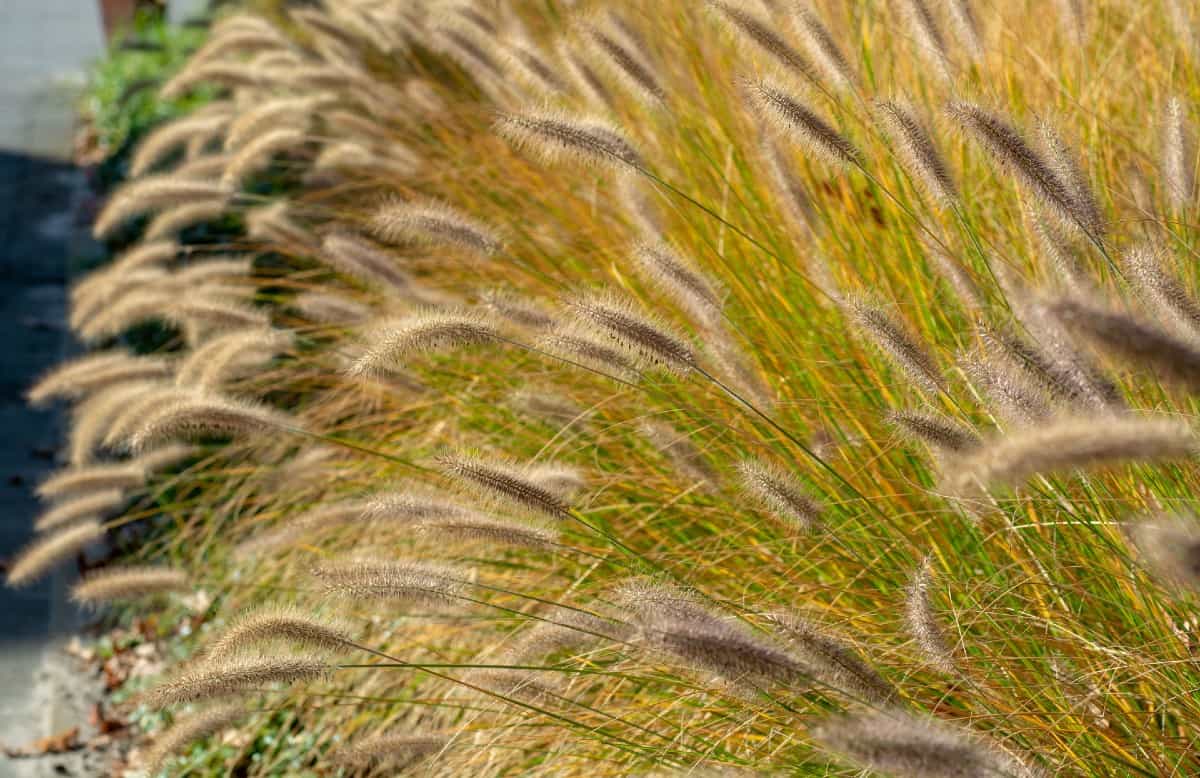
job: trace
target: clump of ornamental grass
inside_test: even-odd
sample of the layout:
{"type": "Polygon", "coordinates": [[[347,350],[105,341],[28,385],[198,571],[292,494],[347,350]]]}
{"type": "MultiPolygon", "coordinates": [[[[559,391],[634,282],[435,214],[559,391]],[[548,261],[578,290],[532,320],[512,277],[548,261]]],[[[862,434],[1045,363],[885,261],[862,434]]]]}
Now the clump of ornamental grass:
{"type": "MultiPolygon", "coordinates": [[[[1061,772],[1186,771],[1196,707],[1186,657],[1198,544],[1193,520],[1165,512],[1191,498],[1194,438],[1186,422],[1195,370],[1200,311],[1185,263],[1194,240],[1195,160],[1188,129],[1196,50],[1181,3],[1165,2],[1166,15],[1059,2],[1071,40],[1015,5],[958,0],[873,3],[713,0],[693,14],[680,3],[500,3],[340,1],[267,18],[250,11],[218,14],[209,40],[165,89],[194,103],[218,89],[222,97],[153,132],[134,155],[137,178],[116,191],[95,228],[131,248],[70,290],[71,326],[86,340],[119,347],[50,375],[30,396],[71,401],[69,468],[45,482],[47,532],[8,568],[14,584],[30,580],[105,535],[98,520],[136,494],[138,514],[168,534],[113,520],[115,546],[144,560],[167,548],[180,569],[116,567],[76,585],[77,600],[148,608],[200,569],[219,627],[207,652],[159,691],[159,704],[251,695],[270,711],[238,735],[279,745],[272,755],[223,766],[256,775],[300,756],[305,770],[392,773],[419,756],[444,775],[701,770],[777,773],[855,770],[914,776],[1032,776],[1040,771],[1009,747],[1054,754],[1061,772]],[[1116,85],[1170,72],[1170,92],[1149,115],[1139,90],[1072,89],[1099,72],[1116,85]],[[323,657],[350,647],[375,656],[328,688],[303,688],[332,670],[323,657]],[[1104,531],[1147,509],[1126,531],[1132,548],[1163,587],[1148,586],[1104,531]],[[945,145],[924,114],[945,99],[970,144],[945,145]],[[890,407],[892,425],[934,451],[932,464],[892,442],[878,415],[890,407]],[[846,318],[900,370],[891,371],[848,339],[846,318]],[[974,145],[990,151],[1018,192],[971,158],[974,145]],[[1153,689],[1154,727],[1124,694],[1153,689]],[[469,445],[513,459],[432,454],[469,445]],[[354,633],[325,616],[330,606],[354,616],[354,633]],[[992,110],[959,101],[984,93],[1002,97],[992,110]],[[1044,123],[1073,94],[1082,109],[1044,123]],[[978,526],[968,497],[994,509],[978,526]],[[425,356],[419,382],[401,367],[425,356]],[[1109,302],[1134,291],[1137,310],[1109,302]],[[1117,269],[1111,247],[1133,246],[1117,269]],[[1157,155],[1156,181],[1138,169],[1157,155]],[[1069,479],[1078,470],[1123,469],[1069,479]]],[[[151,753],[152,768],[188,742],[236,723],[252,708],[233,707],[180,720],[151,753]]]]}
{"type": "Polygon", "coordinates": [[[110,566],[89,574],[72,587],[70,596],[74,602],[85,605],[95,605],[158,596],[168,593],[190,591],[194,585],[185,571],[164,566],[110,566]]]}

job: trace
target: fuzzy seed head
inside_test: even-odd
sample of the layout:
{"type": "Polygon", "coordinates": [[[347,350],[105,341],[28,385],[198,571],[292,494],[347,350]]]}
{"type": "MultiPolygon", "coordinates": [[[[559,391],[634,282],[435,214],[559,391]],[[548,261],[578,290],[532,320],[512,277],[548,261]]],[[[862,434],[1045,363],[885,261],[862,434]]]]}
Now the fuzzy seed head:
{"type": "Polygon", "coordinates": [[[53,506],[38,516],[34,524],[35,531],[43,532],[77,522],[82,519],[104,518],[125,505],[127,498],[125,488],[109,488],[72,497],[53,506]]]}
{"type": "Polygon", "coordinates": [[[1099,419],[1066,417],[1044,423],[1040,426],[987,441],[973,453],[955,460],[955,468],[948,485],[957,493],[993,485],[1018,485],[1034,476],[1116,465],[1129,462],[1154,462],[1189,458],[1197,452],[1196,438],[1187,424],[1176,420],[1129,415],[1099,419]]]}
{"type": "Polygon", "coordinates": [[[538,113],[500,114],[494,126],[495,131],[519,149],[533,154],[549,165],[555,164],[565,159],[586,163],[615,166],[622,169],[642,167],[643,162],[640,154],[624,134],[606,121],[590,117],[577,117],[561,112],[543,112],[538,113]]]}
{"type": "Polygon", "coordinates": [[[806,7],[798,7],[795,13],[795,26],[800,35],[802,41],[817,68],[828,82],[840,91],[852,91],[858,82],[853,69],[838,46],[833,36],[815,12],[806,7]]]}
{"type": "Polygon", "coordinates": [[[248,694],[267,684],[294,684],[318,680],[329,674],[331,668],[325,660],[317,657],[297,655],[288,657],[267,656],[239,658],[197,663],[148,691],[143,699],[152,706],[160,708],[185,703],[248,694]]]}
{"type": "Polygon", "coordinates": [[[71,599],[76,603],[90,605],[128,600],[171,592],[187,592],[193,587],[185,571],[166,567],[137,566],[108,567],[88,575],[71,589],[71,599]]]}
{"type": "Polygon", "coordinates": [[[765,81],[753,81],[745,85],[748,97],[754,107],[764,119],[784,133],[800,142],[807,152],[819,160],[836,168],[848,168],[859,163],[861,154],[853,144],[814,112],[780,87],[765,81]]]}
{"type": "Polygon", "coordinates": [[[743,9],[735,7],[721,0],[707,0],[707,4],[718,18],[745,40],[767,55],[790,73],[813,83],[818,83],[816,71],[808,59],[773,30],[773,23],[743,9]]]}
{"type": "Polygon", "coordinates": [[[499,329],[479,315],[468,312],[429,312],[398,319],[386,320],[375,324],[368,329],[365,349],[348,371],[353,376],[382,376],[390,370],[402,368],[411,357],[450,349],[496,342],[500,337],[499,329]]]}
{"type": "Polygon", "coordinates": [[[819,525],[823,506],[806,493],[805,489],[795,477],[775,465],[748,459],[737,464],[742,487],[747,494],[774,517],[805,530],[809,530],[819,525]]]}
{"type": "Polygon", "coordinates": [[[1192,340],[1181,339],[1149,323],[1137,319],[1123,312],[1106,307],[1095,301],[1082,299],[1061,298],[1047,303],[1047,311],[1067,330],[1127,364],[1151,370],[1164,379],[1192,391],[1200,390],[1200,347],[1192,340]]]}
{"type": "Polygon", "coordinates": [[[1004,776],[1015,778],[1032,778],[1041,774],[992,744],[965,731],[956,729],[931,719],[925,719],[896,711],[867,713],[828,720],[814,731],[813,738],[818,744],[863,769],[906,778],[984,778],[1004,776]]]}
{"type": "Polygon", "coordinates": [[[427,246],[450,245],[486,258],[502,251],[503,245],[492,229],[443,203],[433,202],[409,202],[394,200],[377,208],[369,217],[370,230],[381,240],[392,244],[414,243],[427,246]]]}
{"type": "Polygon", "coordinates": [[[157,736],[143,757],[142,764],[150,774],[156,774],[165,767],[168,760],[176,753],[195,741],[234,727],[249,715],[246,708],[236,702],[205,709],[176,720],[171,727],[157,736]]]}
{"type": "Polygon", "coordinates": [[[10,587],[19,587],[33,582],[40,578],[61,561],[83,550],[87,545],[104,537],[105,531],[99,522],[93,519],[59,529],[34,541],[23,549],[9,565],[6,581],[10,587]]]}
{"type": "Polygon", "coordinates": [[[314,569],[312,573],[330,593],[360,601],[387,600],[427,606],[444,606],[460,603],[470,583],[461,570],[449,567],[408,561],[395,562],[361,561],[326,565],[314,569]]]}
{"type": "Polygon", "coordinates": [[[355,741],[337,750],[332,756],[333,762],[353,768],[373,767],[384,768],[395,773],[406,770],[423,760],[445,749],[449,741],[444,737],[433,735],[392,734],[386,732],[355,741]]]}
{"type": "Polygon", "coordinates": [[[953,77],[953,70],[944,39],[932,9],[926,0],[899,0],[898,5],[901,15],[909,34],[917,46],[923,59],[939,78],[944,81],[951,81],[953,77]]]}
{"type": "Polygon", "coordinates": [[[294,426],[293,421],[286,415],[268,407],[206,394],[185,395],[161,408],[145,418],[130,440],[131,448],[136,451],[145,451],[157,444],[178,438],[258,434],[294,426]]]}
{"type": "Polygon", "coordinates": [[[980,440],[975,433],[956,422],[926,411],[912,410],[901,410],[889,413],[886,420],[907,436],[926,443],[944,453],[960,453],[973,450],[980,445],[980,440]]]}
{"type": "Polygon", "coordinates": [[[775,613],[766,617],[790,651],[795,661],[804,668],[805,673],[820,682],[847,695],[876,704],[893,702],[897,695],[893,686],[865,661],[854,647],[812,623],[793,614],[775,613]]]}
{"type": "Polygon", "coordinates": [[[109,463],[62,470],[42,482],[36,489],[36,494],[43,499],[60,499],[113,489],[122,490],[132,489],[142,485],[146,476],[146,471],[139,462],[109,463]]]}
{"type": "Polygon", "coordinates": [[[958,192],[945,159],[935,145],[930,134],[910,107],[891,101],[877,101],[875,105],[877,118],[883,130],[891,140],[908,173],[930,196],[943,205],[950,205],[958,199],[958,192]]]}
{"type": "Polygon", "coordinates": [[[381,284],[404,293],[410,289],[413,280],[397,265],[397,259],[381,246],[361,237],[339,231],[329,235],[322,242],[322,258],[337,270],[370,284],[381,284]]]}
{"type": "Polygon", "coordinates": [[[637,310],[631,302],[611,294],[576,298],[568,304],[583,328],[596,328],[611,341],[637,361],[684,375],[697,367],[696,355],[691,345],[680,336],[672,332],[663,324],[637,310]]]}
{"type": "Polygon", "coordinates": [[[600,26],[586,26],[584,32],[596,55],[618,78],[630,91],[648,105],[657,106],[665,102],[667,94],[659,78],[648,61],[630,45],[628,41],[600,26]]]}
{"type": "Polygon", "coordinates": [[[1125,526],[1126,534],[1138,553],[1140,560],[1155,574],[1172,586],[1200,591],[1200,526],[1193,517],[1177,516],[1159,516],[1125,526]]]}
{"type": "Polygon", "coordinates": [[[341,653],[349,650],[351,637],[343,625],[312,616],[294,607],[266,606],[241,617],[203,650],[204,661],[209,662],[225,660],[246,650],[264,643],[280,642],[306,651],[317,651],[341,653]]]}
{"type": "Polygon", "coordinates": [[[1196,180],[1195,175],[1196,155],[1194,138],[1188,123],[1185,106],[1180,98],[1172,97],[1168,101],[1163,115],[1161,165],[1169,205],[1174,210],[1179,210],[1193,203],[1196,192],[1196,180]]]}
{"type": "Polygon", "coordinates": [[[925,661],[940,672],[951,676],[958,672],[954,654],[940,624],[929,593],[932,582],[931,561],[927,558],[915,572],[910,580],[906,595],[905,620],[909,631],[915,640],[925,661]]]}
{"type": "Polygon", "coordinates": [[[438,465],[445,474],[476,489],[486,496],[496,497],[515,506],[557,519],[564,519],[570,517],[570,505],[556,493],[532,481],[523,468],[519,468],[507,463],[488,462],[472,457],[457,455],[446,455],[438,458],[438,465]]]}
{"type": "Polygon", "coordinates": [[[1033,148],[1015,127],[999,116],[969,103],[957,102],[950,104],[947,110],[951,118],[984,148],[1000,166],[1010,172],[1053,213],[1065,223],[1087,232],[1095,217],[1087,203],[1080,201],[1071,188],[1058,174],[1052,162],[1033,148]]]}
{"type": "Polygon", "coordinates": [[[945,379],[936,361],[923,344],[902,324],[890,316],[886,311],[862,301],[850,302],[850,313],[854,322],[874,343],[886,355],[921,389],[932,394],[938,393],[945,385],[945,379]]]}
{"type": "Polygon", "coordinates": [[[540,347],[550,352],[579,363],[593,370],[627,381],[636,381],[639,376],[637,360],[623,351],[614,348],[597,340],[587,331],[587,327],[572,323],[559,328],[545,336],[540,342],[540,347]]]}
{"type": "Polygon", "coordinates": [[[724,294],[716,282],[697,269],[692,261],[683,257],[670,245],[660,240],[639,243],[633,250],[633,261],[640,274],[662,293],[670,298],[699,324],[710,328],[720,326],[723,316],[723,302],[724,294]]]}

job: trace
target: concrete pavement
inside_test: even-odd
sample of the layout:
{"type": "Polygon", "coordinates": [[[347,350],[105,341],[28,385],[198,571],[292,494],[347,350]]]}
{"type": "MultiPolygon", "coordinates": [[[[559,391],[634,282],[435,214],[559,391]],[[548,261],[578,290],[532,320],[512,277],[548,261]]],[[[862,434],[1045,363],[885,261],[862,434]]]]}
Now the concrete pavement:
{"type": "MultiPolygon", "coordinates": [[[[0,332],[0,436],[0,556],[8,557],[30,538],[32,520],[39,508],[31,489],[54,468],[62,430],[55,413],[31,411],[22,396],[32,379],[65,357],[68,341],[63,325],[69,259],[88,249],[78,214],[87,189],[82,173],[70,164],[76,100],[88,64],[103,53],[103,34],[96,0],[0,0],[0,332]]],[[[0,587],[0,738],[4,745],[20,745],[62,729],[58,707],[35,693],[35,681],[56,638],[69,632],[76,622],[62,595],[74,573],[61,569],[49,581],[19,592],[0,587]]],[[[55,760],[8,761],[0,755],[0,776],[54,775],[55,760]]]]}

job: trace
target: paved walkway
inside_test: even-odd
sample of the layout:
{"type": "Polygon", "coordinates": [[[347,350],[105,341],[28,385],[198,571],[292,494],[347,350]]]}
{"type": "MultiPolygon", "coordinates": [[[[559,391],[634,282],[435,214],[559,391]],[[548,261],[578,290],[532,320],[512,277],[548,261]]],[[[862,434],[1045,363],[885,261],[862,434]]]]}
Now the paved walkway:
{"type": "MultiPolygon", "coordinates": [[[[96,0],[0,0],[0,332],[0,436],[0,557],[8,557],[29,539],[32,519],[39,508],[31,489],[53,468],[62,430],[54,413],[29,411],[22,397],[31,380],[64,357],[68,342],[63,328],[68,259],[80,250],[79,206],[86,192],[83,175],[69,164],[75,115],[73,104],[87,64],[103,52],[101,24],[96,0]]],[[[54,706],[34,699],[35,678],[55,637],[71,629],[72,612],[61,603],[70,572],[62,571],[42,585],[16,592],[0,587],[0,740],[5,745],[21,745],[62,728],[54,706]]],[[[0,777],[53,775],[54,760],[9,761],[0,755],[0,777]]]]}

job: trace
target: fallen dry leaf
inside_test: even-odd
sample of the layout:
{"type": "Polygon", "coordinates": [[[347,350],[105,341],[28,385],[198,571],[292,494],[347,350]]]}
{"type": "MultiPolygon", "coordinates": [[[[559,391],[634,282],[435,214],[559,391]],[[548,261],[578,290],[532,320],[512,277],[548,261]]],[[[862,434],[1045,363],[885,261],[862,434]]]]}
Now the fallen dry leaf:
{"type": "Polygon", "coordinates": [[[57,734],[39,739],[27,746],[14,748],[5,746],[4,751],[9,758],[29,758],[52,754],[62,754],[82,748],[82,744],[78,741],[79,727],[74,727],[57,734]]]}

